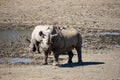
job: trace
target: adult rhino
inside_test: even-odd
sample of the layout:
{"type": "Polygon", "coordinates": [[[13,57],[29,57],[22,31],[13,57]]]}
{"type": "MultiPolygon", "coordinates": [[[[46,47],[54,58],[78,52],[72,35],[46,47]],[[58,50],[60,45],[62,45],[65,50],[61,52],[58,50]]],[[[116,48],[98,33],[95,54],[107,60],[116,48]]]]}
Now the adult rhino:
{"type": "Polygon", "coordinates": [[[54,26],[46,28],[46,30],[40,31],[40,35],[42,39],[40,46],[42,50],[45,55],[44,58],[44,63],[42,64],[46,64],[48,63],[47,61],[48,57],[48,53],[51,51],[52,51],[54,56],[54,60],[53,65],[59,65],[58,58],[59,58],[59,54],[61,53],[65,53],[67,52],[69,56],[69,58],[68,63],[72,63],[73,54],[72,49],[74,49],[75,48],[78,54],[78,63],[81,63],[82,61],[82,55],[81,51],[82,43],[82,38],[80,34],[76,29],[72,28],[59,29],[61,28],[59,27],[54,26]]]}

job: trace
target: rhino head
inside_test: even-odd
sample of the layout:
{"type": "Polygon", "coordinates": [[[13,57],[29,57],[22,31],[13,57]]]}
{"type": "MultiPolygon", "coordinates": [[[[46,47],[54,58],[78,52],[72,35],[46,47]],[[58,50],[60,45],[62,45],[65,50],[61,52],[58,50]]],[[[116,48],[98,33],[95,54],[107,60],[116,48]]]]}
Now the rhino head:
{"type": "Polygon", "coordinates": [[[40,36],[42,37],[42,41],[40,45],[41,48],[45,50],[47,50],[51,49],[51,47],[54,42],[53,43],[53,38],[59,34],[51,34],[51,31],[50,33],[48,32],[42,32],[41,30],[40,34],[41,32],[40,36]]]}

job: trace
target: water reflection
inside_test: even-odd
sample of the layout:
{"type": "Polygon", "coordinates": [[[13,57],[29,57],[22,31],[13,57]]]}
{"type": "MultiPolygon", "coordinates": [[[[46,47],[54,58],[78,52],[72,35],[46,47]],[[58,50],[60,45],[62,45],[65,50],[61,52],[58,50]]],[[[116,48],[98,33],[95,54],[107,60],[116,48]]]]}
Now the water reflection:
{"type": "Polygon", "coordinates": [[[7,59],[0,59],[0,63],[10,62],[11,63],[18,63],[22,62],[27,63],[33,61],[31,59],[21,58],[9,58],[7,59]]]}
{"type": "Polygon", "coordinates": [[[120,35],[120,32],[99,32],[96,34],[103,35],[120,35]]]}

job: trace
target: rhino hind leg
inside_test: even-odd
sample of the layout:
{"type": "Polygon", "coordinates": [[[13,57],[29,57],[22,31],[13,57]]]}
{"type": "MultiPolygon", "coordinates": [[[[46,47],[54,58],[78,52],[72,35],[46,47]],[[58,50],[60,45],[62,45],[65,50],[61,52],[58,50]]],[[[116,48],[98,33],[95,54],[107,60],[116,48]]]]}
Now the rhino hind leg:
{"type": "Polygon", "coordinates": [[[44,52],[44,59],[42,64],[45,65],[49,64],[48,63],[48,51],[44,51],[43,54],[44,52]]]}
{"type": "Polygon", "coordinates": [[[72,51],[70,51],[68,52],[69,60],[68,58],[68,63],[73,63],[72,60],[72,59],[74,55],[72,51]]]}
{"type": "Polygon", "coordinates": [[[76,47],[76,49],[78,56],[78,63],[82,63],[82,52],[81,47],[76,47]]]}

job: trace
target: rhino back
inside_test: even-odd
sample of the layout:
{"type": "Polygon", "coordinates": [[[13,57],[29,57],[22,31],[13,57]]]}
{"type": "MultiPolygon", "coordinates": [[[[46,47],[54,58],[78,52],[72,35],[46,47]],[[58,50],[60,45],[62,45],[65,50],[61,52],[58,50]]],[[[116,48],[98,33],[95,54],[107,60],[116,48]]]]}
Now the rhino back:
{"type": "Polygon", "coordinates": [[[77,30],[73,28],[68,28],[70,29],[63,29],[61,32],[62,36],[63,34],[64,46],[65,51],[66,50],[70,50],[75,47],[78,43],[78,31],[77,30]]]}

